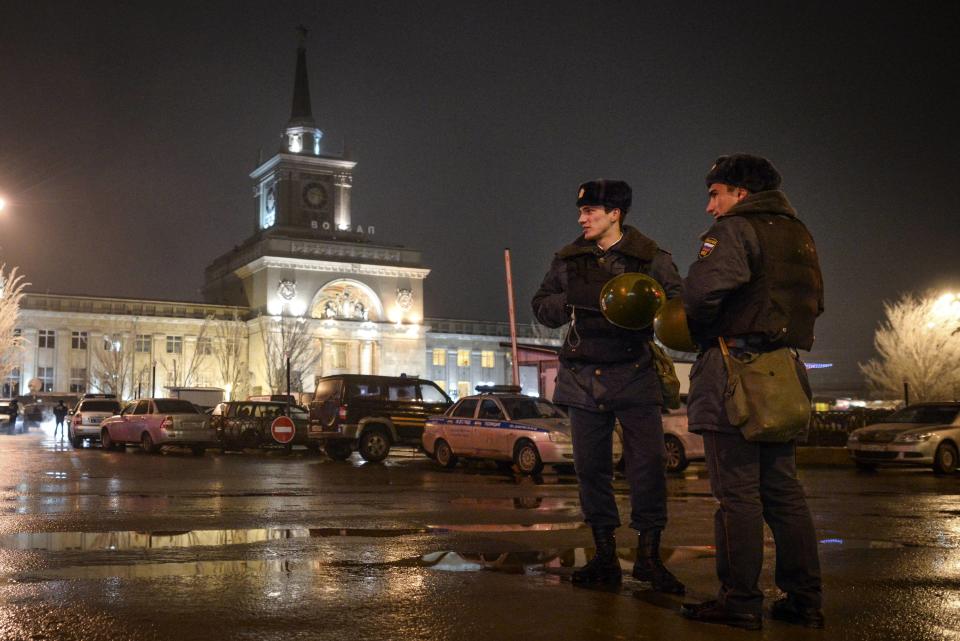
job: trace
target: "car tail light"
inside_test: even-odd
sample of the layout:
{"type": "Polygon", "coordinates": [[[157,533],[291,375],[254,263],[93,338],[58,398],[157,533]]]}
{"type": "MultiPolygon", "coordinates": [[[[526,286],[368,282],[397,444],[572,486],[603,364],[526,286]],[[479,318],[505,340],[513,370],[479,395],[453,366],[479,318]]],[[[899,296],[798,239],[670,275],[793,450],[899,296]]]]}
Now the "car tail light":
{"type": "Polygon", "coordinates": [[[338,411],[338,415],[339,419],[344,420],[346,420],[347,416],[347,405],[341,405],[338,411]]]}
{"type": "Polygon", "coordinates": [[[166,416],[160,425],[161,429],[169,429],[173,428],[174,421],[172,416],[166,416]]]}
{"type": "Polygon", "coordinates": [[[76,425],[81,425],[82,423],[82,418],[80,414],[75,414],[73,417],[73,424],[76,425]]]}

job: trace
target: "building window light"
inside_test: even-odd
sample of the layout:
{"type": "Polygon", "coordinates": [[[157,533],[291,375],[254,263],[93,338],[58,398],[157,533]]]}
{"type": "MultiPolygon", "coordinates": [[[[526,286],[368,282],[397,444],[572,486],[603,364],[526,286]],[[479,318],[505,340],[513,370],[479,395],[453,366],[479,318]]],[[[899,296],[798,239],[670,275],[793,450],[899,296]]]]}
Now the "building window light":
{"type": "Polygon", "coordinates": [[[288,135],[288,148],[290,152],[295,153],[300,153],[303,148],[302,133],[292,133],[288,135]]]}

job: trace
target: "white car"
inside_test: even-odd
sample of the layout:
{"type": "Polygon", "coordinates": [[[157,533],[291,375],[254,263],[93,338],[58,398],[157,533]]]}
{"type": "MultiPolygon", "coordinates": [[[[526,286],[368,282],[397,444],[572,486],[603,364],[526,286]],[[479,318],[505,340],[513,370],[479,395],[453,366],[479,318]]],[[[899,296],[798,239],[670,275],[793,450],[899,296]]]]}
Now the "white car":
{"type": "Polygon", "coordinates": [[[960,462],[960,402],[937,402],[910,405],[884,418],[882,422],[854,430],[849,436],[846,447],[857,468],[863,470],[872,470],[879,466],[930,466],[937,474],[949,474],[956,471],[960,462]]]}
{"type": "Polygon", "coordinates": [[[85,398],[79,402],[69,418],[68,437],[71,444],[75,449],[82,446],[84,440],[99,441],[101,434],[101,423],[108,418],[121,412],[121,404],[114,398],[85,398]]]}
{"type": "Polygon", "coordinates": [[[680,472],[687,468],[690,462],[696,460],[704,460],[705,456],[703,440],[700,435],[689,432],[686,405],[685,404],[678,410],[665,410],[663,416],[663,424],[666,454],[667,454],[666,467],[667,472],[680,472]]]}
{"type": "MultiPolygon", "coordinates": [[[[513,393],[485,393],[462,398],[442,415],[430,417],[426,423],[422,439],[424,450],[443,467],[454,467],[460,458],[483,459],[513,463],[522,474],[538,474],[546,464],[573,466],[573,450],[569,419],[561,409],[546,400],[513,393]]],[[[622,446],[618,435],[614,439],[614,463],[618,462],[622,455],[622,446]]]]}

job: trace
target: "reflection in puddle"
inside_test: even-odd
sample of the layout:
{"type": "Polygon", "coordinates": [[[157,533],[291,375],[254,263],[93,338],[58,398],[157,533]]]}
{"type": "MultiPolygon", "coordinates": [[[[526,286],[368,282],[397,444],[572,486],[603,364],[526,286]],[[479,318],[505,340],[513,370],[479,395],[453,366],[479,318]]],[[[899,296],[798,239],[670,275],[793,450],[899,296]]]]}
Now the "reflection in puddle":
{"type": "Polygon", "coordinates": [[[588,527],[584,522],[576,522],[545,523],[527,524],[463,524],[441,525],[428,525],[429,530],[437,532],[513,532],[569,530],[588,527]]]}
{"type": "MultiPolygon", "coordinates": [[[[595,553],[591,547],[561,550],[474,553],[454,551],[440,551],[393,561],[329,561],[314,559],[270,559],[118,564],[73,566],[26,574],[14,578],[14,582],[23,582],[68,579],[103,579],[114,578],[129,579],[204,576],[284,574],[307,572],[326,572],[340,568],[365,568],[372,571],[406,568],[445,572],[474,572],[489,571],[508,574],[529,575],[544,575],[558,581],[576,567],[583,565],[595,553]]],[[[665,561],[676,563],[714,556],[714,548],[703,546],[663,548],[665,561]]],[[[621,547],[618,552],[621,565],[628,577],[635,558],[635,550],[621,547]]]]}
{"type": "Polygon", "coordinates": [[[475,498],[463,497],[451,499],[450,503],[454,506],[487,509],[534,509],[543,511],[552,510],[576,510],[579,514],[579,502],[571,499],[559,498],[548,498],[537,496],[530,496],[526,497],[500,498],[475,498]]]}
{"type": "Polygon", "coordinates": [[[379,529],[339,528],[259,528],[253,529],[173,531],[140,532],[136,531],[106,532],[60,532],[24,533],[0,535],[0,549],[23,550],[80,551],[137,550],[239,545],[286,539],[338,537],[397,537],[430,533],[427,528],[379,529]]]}

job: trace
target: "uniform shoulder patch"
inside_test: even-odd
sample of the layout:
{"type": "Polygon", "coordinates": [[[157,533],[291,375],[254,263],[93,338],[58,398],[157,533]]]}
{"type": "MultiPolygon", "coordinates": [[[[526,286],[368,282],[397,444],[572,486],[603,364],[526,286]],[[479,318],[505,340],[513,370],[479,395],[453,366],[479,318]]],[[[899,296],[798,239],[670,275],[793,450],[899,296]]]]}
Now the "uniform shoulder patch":
{"type": "Polygon", "coordinates": [[[705,237],[703,241],[702,245],[697,256],[701,259],[706,258],[714,250],[717,245],[719,241],[715,238],[711,237],[705,237]]]}

